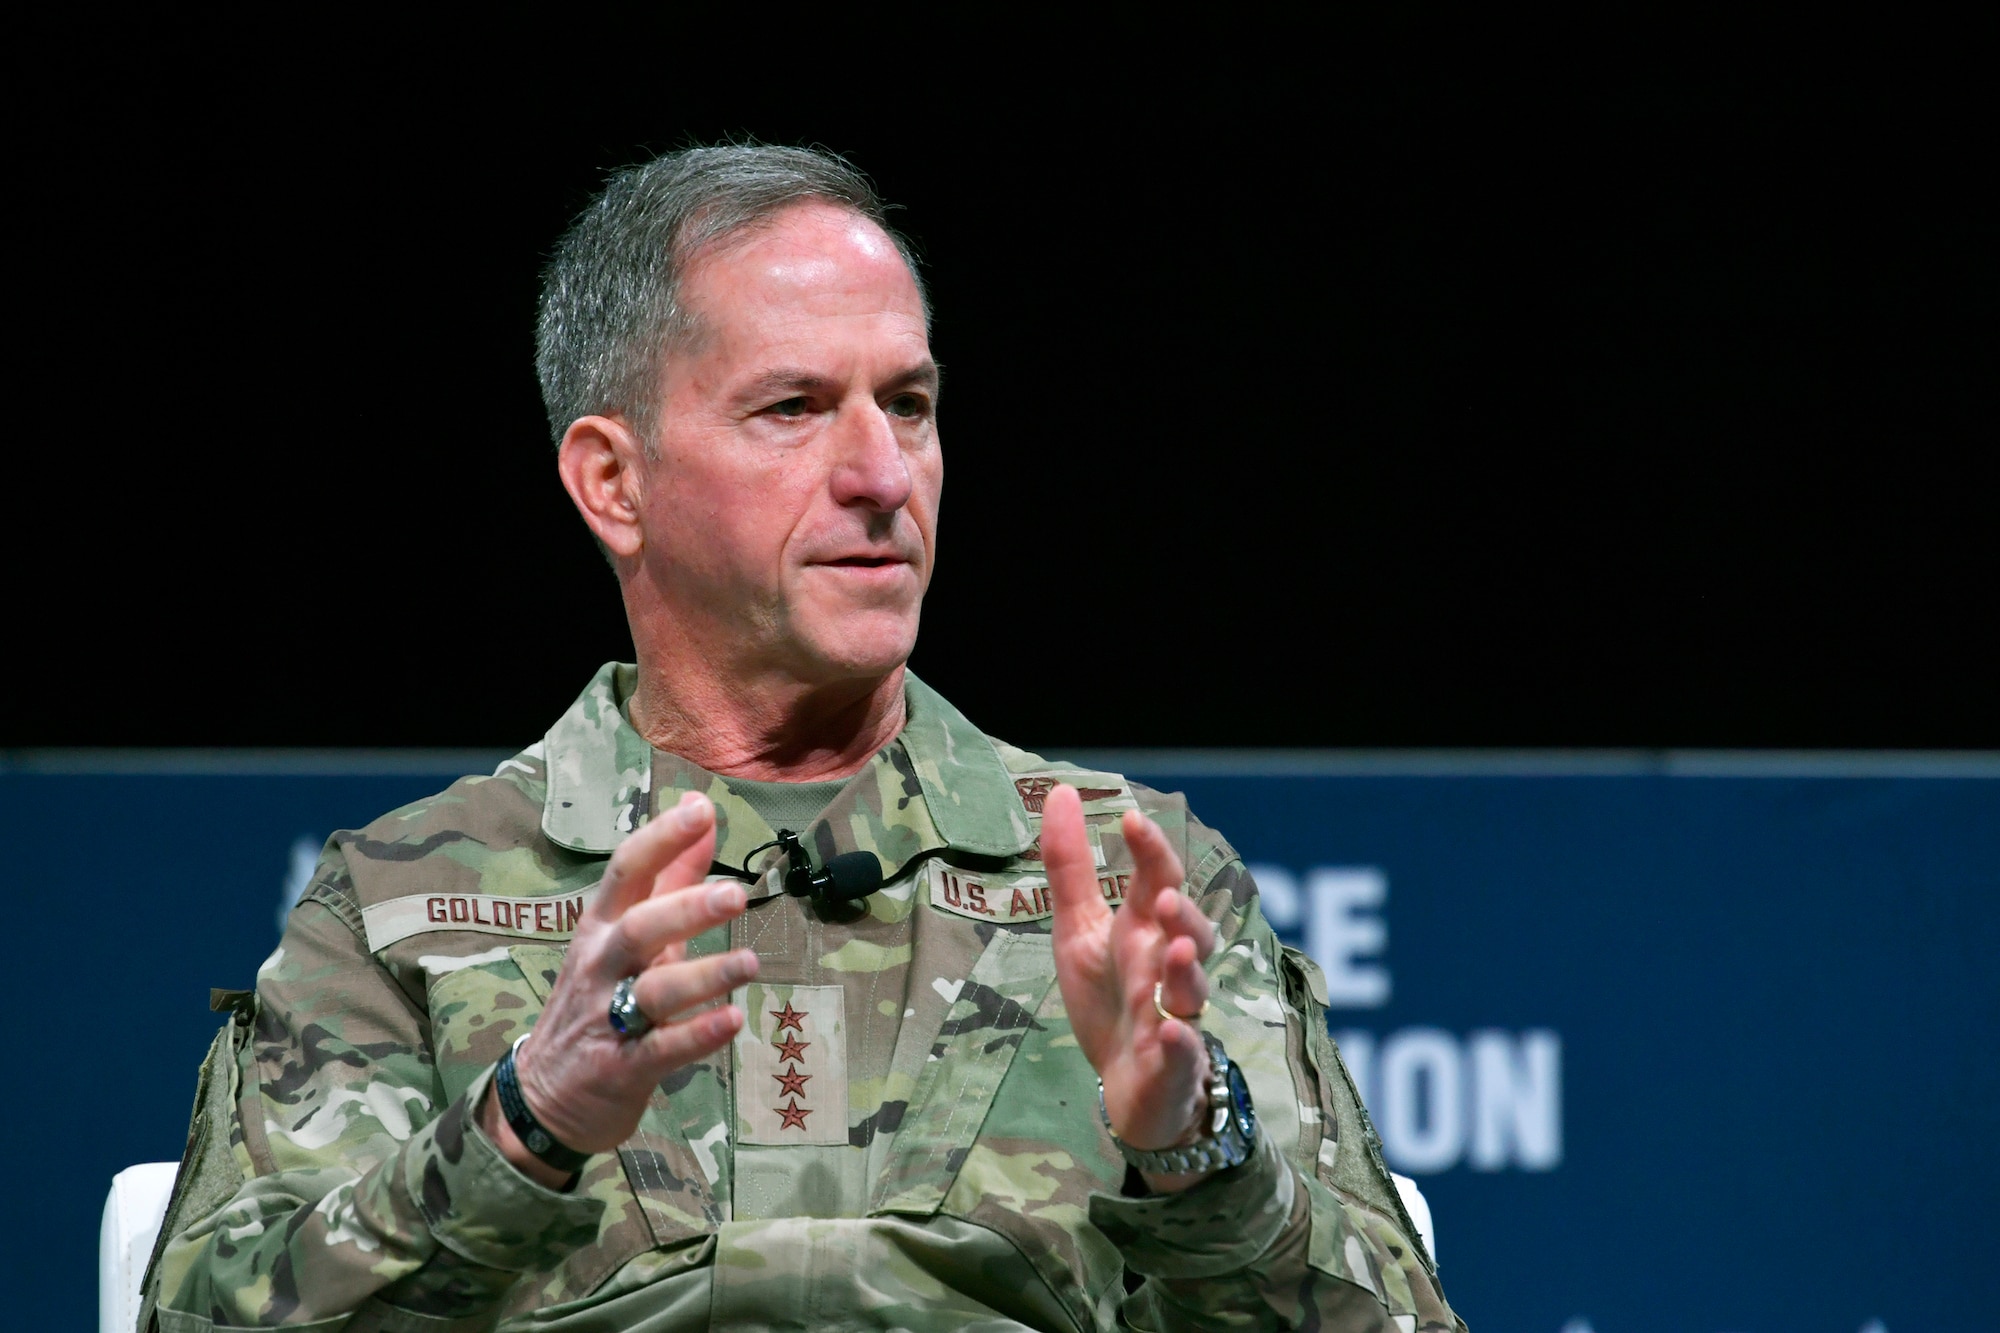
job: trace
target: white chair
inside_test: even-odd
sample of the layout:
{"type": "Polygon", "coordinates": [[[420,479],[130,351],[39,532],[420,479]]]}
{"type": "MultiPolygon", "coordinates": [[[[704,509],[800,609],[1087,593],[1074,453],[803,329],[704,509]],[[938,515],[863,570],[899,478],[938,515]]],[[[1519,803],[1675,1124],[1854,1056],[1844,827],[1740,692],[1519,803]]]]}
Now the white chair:
{"type": "Polygon", "coordinates": [[[141,1303],[140,1286],[174,1186],[178,1162],[153,1162],[130,1167],[115,1175],[106,1201],[100,1229],[99,1306],[99,1333],[134,1333],[141,1303]]]}
{"type": "MultiPolygon", "coordinates": [[[[133,1333],[141,1304],[140,1286],[173,1189],[179,1163],[159,1162],[131,1166],[115,1175],[104,1209],[100,1233],[100,1333],[133,1333]]],[[[1416,1183],[1408,1176],[1393,1173],[1392,1180],[1434,1264],[1437,1256],[1430,1210],[1416,1183]]]]}
{"type": "Polygon", "coordinates": [[[1419,1237],[1434,1266],[1438,1262],[1431,1213],[1427,1202],[1413,1179],[1404,1175],[1392,1173],[1392,1180],[1405,1209],[1419,1233],[1419,1237]]]}

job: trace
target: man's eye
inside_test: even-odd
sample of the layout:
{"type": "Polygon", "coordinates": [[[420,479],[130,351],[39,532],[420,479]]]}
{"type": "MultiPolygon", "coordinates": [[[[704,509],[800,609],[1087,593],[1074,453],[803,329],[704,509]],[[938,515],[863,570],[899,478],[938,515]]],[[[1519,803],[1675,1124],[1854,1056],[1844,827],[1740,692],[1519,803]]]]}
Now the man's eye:
{"type": "Polygon", "coordinates": [[[773,404],[766,409],[769,413],[784,417],[795,418],[804,416],[810,408],[807,401],[803,396],[789,398],[773,404]]]}
{"type": "Polygon", "coordinates": [[[901,394],[891,399],[886,405],[885,410],[894,415],[913,418],[923,416],[928,408],[928,401],[920,394],[901,394]]]}

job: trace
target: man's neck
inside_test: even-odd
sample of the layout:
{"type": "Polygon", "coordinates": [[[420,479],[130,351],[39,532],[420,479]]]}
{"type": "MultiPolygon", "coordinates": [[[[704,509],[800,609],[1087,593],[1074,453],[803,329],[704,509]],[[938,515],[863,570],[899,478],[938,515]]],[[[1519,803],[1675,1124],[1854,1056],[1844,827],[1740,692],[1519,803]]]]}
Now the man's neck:
{"type": "Polygon", "coordinates": [[[637,687],[629,703],[630,722],[654,748],[675,754],[719,775],[762,781],[814,783],[850,777],[901,731],[905,718],[902,666],[877,681],[847,681],[816,687],[782,680],[732,688],[722,685],[714,674],[653,669],[642,659],[637,687]]]}

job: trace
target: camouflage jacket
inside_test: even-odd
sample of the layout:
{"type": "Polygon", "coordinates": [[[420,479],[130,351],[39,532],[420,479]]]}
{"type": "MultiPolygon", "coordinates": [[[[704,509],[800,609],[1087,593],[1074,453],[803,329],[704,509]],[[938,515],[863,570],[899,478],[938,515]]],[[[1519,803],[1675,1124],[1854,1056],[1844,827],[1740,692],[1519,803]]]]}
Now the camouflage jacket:
{"type": "Polygon", "coordinates": [[[912,675],[906,726],[805,834],[816,858],[861,848],[878,854],[888,883],[852,921],[826,920],[783,890],[772,830],[717,777],[649,746],[621,715],[633,669],[608,665],[541,743],[498,768],[332,840],[253,993],[238,993],[203,1072],[181,1177],[148,1276],[146,1314],[165,1333],[247,1325],[321,1329],[1054,1328],[1456,1328],[1324,1025],[1324,984],[1311,961],[1275,941],[1240,859],[1176,797],[1040,758],[988,738],[912,675]],[[690,945],[696,955],[749,944],[764,962],[758,983],[737,994],[751,1020],[733,1046],[664,1080],[630,1141],[590,1160],[571,1193],[550,1192],[515,1171],[475,1126],[473,1114],[499,1056],[534,1022],[562,965],[565,942],[619,839],[692,787],[718,807],[717,871],[751,878],[751,908],[690,945]],[[1038,825],[1043,796],[1059,780],[1079,786],[1106,897],[1118,901],[1131,865],[1117,817],[1137,805],[1180,847],[1190,893],[1219,926],[1210,1027],[1247,1071],[1262,1127],[1251,1161],[1173,1197],[1123,1198],[1124,1165],[1098,1117],[1095,1078],[1070,1032],[1054,974],[1038,825]]]}

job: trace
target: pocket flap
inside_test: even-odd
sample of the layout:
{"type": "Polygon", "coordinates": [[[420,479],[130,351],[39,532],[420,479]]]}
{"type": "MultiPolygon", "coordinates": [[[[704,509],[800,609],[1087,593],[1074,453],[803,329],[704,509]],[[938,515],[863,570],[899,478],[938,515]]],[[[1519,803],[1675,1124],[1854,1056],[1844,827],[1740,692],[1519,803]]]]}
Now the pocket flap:
{"type": "Polygon", "coordinates": [[[1027,1032],[1041,1027],[1035,1017],[1055,979],[1052,939],[1048,935],[999,932],[989,941],[945,1017],[889,1159],[873,1193],[871,1212],[933,1213],[942,1202],[977,1137],[996,1094],[1027,1032]]]}
{"type": "Polygon", "coordinates": [[[545,1005],[566,955],[563,949],[542,945],[511,946],[507,952],[520,971],[539,1002],[545,1005]]]}

